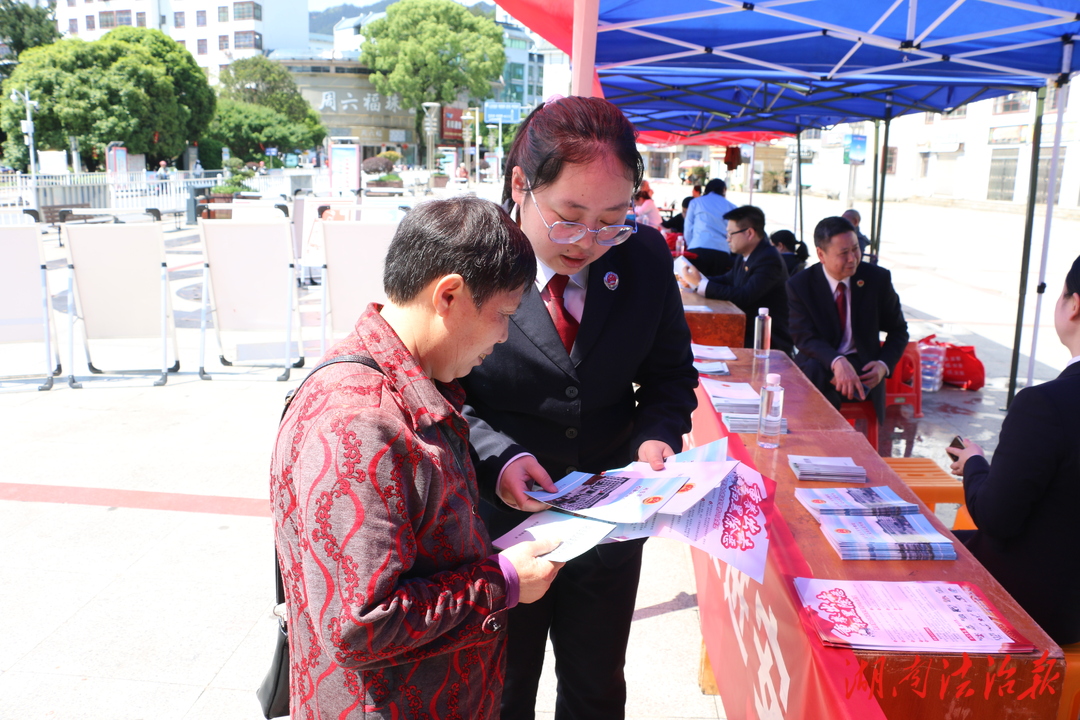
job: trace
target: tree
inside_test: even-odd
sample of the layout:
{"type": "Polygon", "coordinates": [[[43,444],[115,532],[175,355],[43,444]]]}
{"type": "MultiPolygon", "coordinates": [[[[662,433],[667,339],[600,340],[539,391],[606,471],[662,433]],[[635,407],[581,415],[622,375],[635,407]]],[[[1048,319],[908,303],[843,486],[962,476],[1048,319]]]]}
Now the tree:
{"type": "Polygon", "coordinates": [[[218,102],[217,112],[205,135],[210,140],[209,144],[219,147],[224,146],[229,148],[232,156],[250,161],[262,156],[266,148],[273,147],[288,151],[310,147],[314,144],[306,126],[292,121],[280,113],[264,106],[224,99],[218,102]]]}
{"type": "Polygon", "coordinates": [[[131,153],[144,153],[154,158],[176,157],[206,122],[213,108],[213,95],[198,87],[198,77],[205,87],[205,79],[196,67],[194,73],[186,72],[185,65],[195,66],[190,54],[159,31],[124,27],[118,38],[112,32],[96,42],[68,39],[25,51],[11,77],[4,84],[0,107],[0,127],[9,135],[3,146],[8,164],[26,167],[29,158],[19,125],[24,116],[23,106],[7,99],[11,89],[28,90],[38,104],[34,117],[38,148],[67,149],[70,136],[75,136],[88,163],[112,141],[122,141],[131,153]]]}
{"type": "MultiPolygon", "coordinates": [[[[361,62],[374,71],[369,78],[380,93],[386,95],[399,94],[404,106],[419,109],[425,101],[448,103],[455,101],[463,91],[477,99],[487,98],[492,94],[491,83],[501,75],[505,61],[501,30],[493,21],[471,14],[468,9],[450,0],[401,0],[387,8],[387,16],[362,27],[365,41],[362,46],[361,62]]],[[[418,127],[422,119],[418,111],[418,127]]]]}
{"type": "Polygon", "coordinates": [[[219,75],[219,94],[221,98],[268,107],[292,121],[300,123],[306,120],[311,106],[302,96],[289,72],[281,65],[260,54],[252,57],[238,60],[226,67],[219,75]]]}
{"type": "Polygon", "coordinates": [[[167,74],[172,80],[180,110],[184,127],[184,139],[192,141],[200,137],[208,126],[214,114],[216,99],[203,71],[188,50],[160,31],[126,26],[116,28],[105,35],[102,40],[123,43],[145,49],[163,65],[167,74]]]}
{"type": "MultiPolygon", "coordinates": [[[[10,52],[4,59],[9,61],[16,58],[29,48],[52,43],[61,38],[56,26],[54,1],[45,6],[30,5],[19,0],[0,0],[0,36],[10,52]]],[[[0,74],[6,76],[10,74],[7,70],[0,70],[0,74]]],[[[9,66],[5,64],[0,64],[1,69],[9,66]]]]}

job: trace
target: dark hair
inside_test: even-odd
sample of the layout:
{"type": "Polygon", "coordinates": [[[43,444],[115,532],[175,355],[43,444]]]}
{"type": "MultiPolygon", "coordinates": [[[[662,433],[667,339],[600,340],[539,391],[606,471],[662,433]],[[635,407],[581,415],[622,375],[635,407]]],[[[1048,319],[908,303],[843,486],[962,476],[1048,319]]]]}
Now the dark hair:
{"type": "Polygon", "coordinates": [[[690,204],[690,203],[694,198],[691,196],[686,196],[682,201],[681,207],[683,208],[687,208],[690,204]]]}
{"type": "Polygon", "coordinates": [[[837,216],[825,218],[818,223],[814,231],[814,242],[816,247],[824,250],[828,248],[832,238],[837,235],[849,232],[854,233],[855,229],[851,222],[844,218],[837,216]]]}
{"type": "Polygon", "coordinates": [[[643,190],[639,190],[639,191],[635,193],[634,198],[636,200],[643,200],[641,201],[652,199],[649,193],[643,190]]]}
{"type": "Polygon", "coordinates": [[[760,208],[750,205],[745,206],[741,206],[729,211],[722,216],[724,220],[736,222],[739,226],[740,230],[749,227],[754,228],[758,237],[765,238],[765,217],[764,213],[760,208]]]}
{"type": "Polygon", "coordinates": [[[401,222],[388,248],[384,269],[384,291],[393,303],[400,305],[410,303],[431,281],[450,274],[461,274],[478,308],[498,292],[517,290],[535,279],[537,270],[534,251],[526,235],[497,204],[472,196],[459,196],[447,199],[422,202],[409,211],[401,222]]]}
{"type": "Polygon", "coordinates": [[[722,179],[714,178],[705,185],[703,196],[712,193],[723,195],[726,190],[726,184],[722,179]]]}
{"type": "Polygon", "coordinates": [[[636,146],[636,130],[618,107],[604,99],[573,96],[548,102],[535,108],[521,124],[506,159],[506,169],[502,199],[504,203],[512,199],[512,168],[521,166],[531,189],[536,190],[555,181],[566,164],[583,164],[608,155],[618,160],[631,176],[635,189],[640,185],[644,174],[644,164],[636,146]]]}
{"type": "Polygon", "coordinates": [[[852,224],[861,223],[861,215],[858,211],[853,208],[851,208],[843,212],[841,217],[845,217],[850,214],[854,216],[855,220],[852,224]]]}
{"type": "Polygon", "coordinates": [[[1080,293],[1080,256],[1073,263],[1069,271],[1066,276],[1065,283],[1068,293],[1071,294],[1080,293]]]}
{"type": "Polygon", "coordinates": [[[693,186],[693,190],[697,191],[699,195],[702,193],[702,187],[700,184],[696,184],[693,186]]]}
{"type": "Polygon", "coordinates": [[[806,261],[809,257],[809,252],[806,244],[798,240],[792,231],[786,230],[779,230],[771,234],[771,240],[774,245],[785,248],[788,251],[794,253],[797,259],[801,261],[806,261]]]}

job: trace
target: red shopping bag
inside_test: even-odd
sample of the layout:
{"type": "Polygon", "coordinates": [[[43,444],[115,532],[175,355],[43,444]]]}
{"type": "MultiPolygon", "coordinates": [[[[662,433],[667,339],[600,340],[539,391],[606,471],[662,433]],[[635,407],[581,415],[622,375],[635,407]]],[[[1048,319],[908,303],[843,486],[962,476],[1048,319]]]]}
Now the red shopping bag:
{"type": "Polygon", "coordinates": [[[983,364],[976,356],[974,346],[961,346],[936,340],[936,335],[930,335],[918,341],[919,345],[927,345],[944,346],[945,354],[943,370],[943,381],[966,390],[977,390],[985,385],[985,369],[983,364]]]}

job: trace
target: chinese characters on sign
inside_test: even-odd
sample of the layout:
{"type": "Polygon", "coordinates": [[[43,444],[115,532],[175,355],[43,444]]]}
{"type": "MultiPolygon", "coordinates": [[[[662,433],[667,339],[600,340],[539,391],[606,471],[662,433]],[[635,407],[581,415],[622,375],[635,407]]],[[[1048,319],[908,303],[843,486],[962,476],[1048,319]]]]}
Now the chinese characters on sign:
{"type": "Polygon", "coordinates": [[[322,92],[322,100],[318,111],[329,110],[333,112],[358,112],[362,104],[365,111],[370,112],[381,112],[396,113],[401,111],[400,96],[396,95],[384,97],[378,93],[372,92],[363,93],[362,98],[358,98],[350,91],[343,92],[344,97],[338,98],[338,91],[328,90],[322,92]]]}

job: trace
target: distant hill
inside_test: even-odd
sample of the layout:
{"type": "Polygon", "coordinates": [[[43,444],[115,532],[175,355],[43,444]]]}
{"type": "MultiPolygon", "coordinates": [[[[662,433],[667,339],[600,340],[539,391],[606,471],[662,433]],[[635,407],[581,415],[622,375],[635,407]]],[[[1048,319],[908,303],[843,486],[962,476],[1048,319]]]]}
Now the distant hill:
{"type": "MultiPolygon", "coordinates": [[[[309,12],[309,32],[321,34],[332,34],[334,25],[344,17],[355,17],[373,12],[382,12],[396,0],[378,0],[372,3],[360,6],[352,4],[344,4],[319,12],[309,12]]],[[[472,12],[494,19],[495,7],[494,3],[480,2],[469,8],[472,12]]]]}

